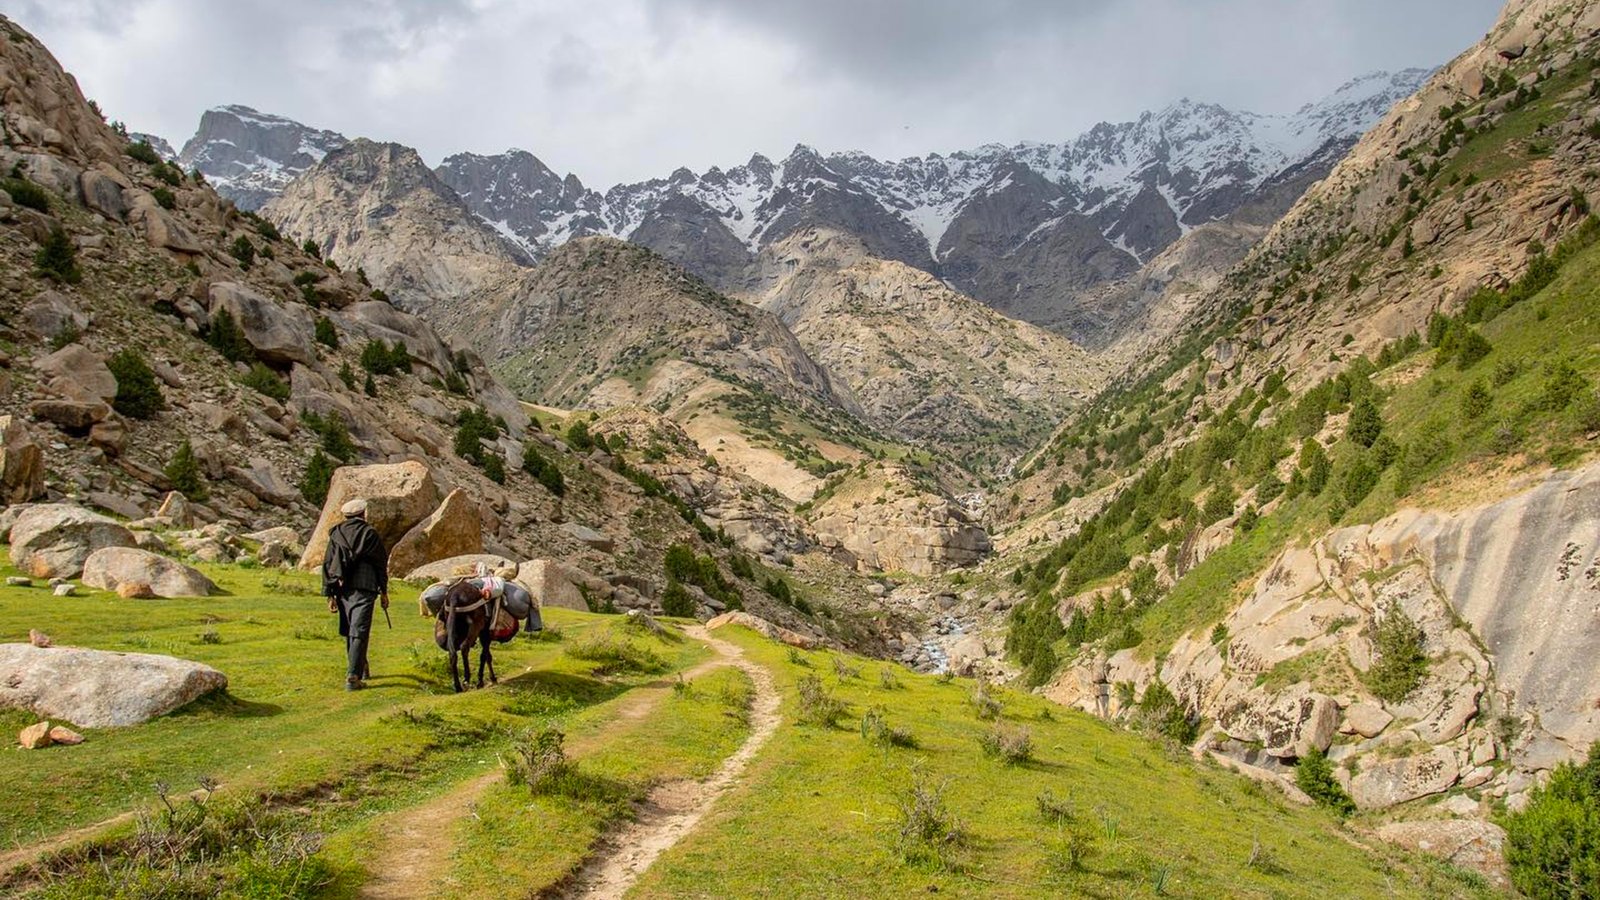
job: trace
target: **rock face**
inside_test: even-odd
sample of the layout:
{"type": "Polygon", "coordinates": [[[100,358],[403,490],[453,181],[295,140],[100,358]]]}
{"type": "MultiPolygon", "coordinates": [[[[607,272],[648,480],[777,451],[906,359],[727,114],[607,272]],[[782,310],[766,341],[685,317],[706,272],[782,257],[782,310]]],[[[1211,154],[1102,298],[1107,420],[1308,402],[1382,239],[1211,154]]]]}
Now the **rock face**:
{"type": "Polygon", "coordinates": [[[175,710],[205,694],[227,686],[227,676],[208,666],[167,656],[58,647],[43,649],[24,644],[0,644],[0,704],[90,728],[136,725],[175,710]]]}
{"type": "Polygon", "coordinates": [[[45,490],[44,481],[45,468],[42,449],[34,440],[27,426],[15,416],[0,416],[0,501],[9,504],[29,502],[42,496],[45,490]]]}
{"type": "Polygon", "coordinates": [[[186,565],[151,552],[127,547],[106,547],[91,553],[83,565],[82,581],[89,586],[120,593],[125,584],[147,586],[151,595],[164,598],[208,596],[216,592],[216,585],[200,572],[186,565]]]}
{"type": "Polygon", "coordinates": [[[1460,774],[1455,754],[1449,748],[1436,748],[1419,756],[1375,762],[1351,778],[1350,792],[1357,805],[1365,809],[1383,808],[1444,791],[1454,785],[1460,774]]]}
{"type": "Polygon", "coordinates": [[[237,283],[221,282],[212,285],[209,292],[210,314],[215,317],[221,310],[229,313],[242,331],[245,339],[263,361],[281,365],[296,363],[310,364],[316,361],[312,317],[306,308],[297,304],[279,304],[258,292],[237,283]]]}
{"type": "Polygon", "coordinates": [[[255,210],[278,193],[301,172],[347,142],[335,132],[313,129],[281,117],[264,114],[245,106],[231,105],[208,110],[203,114],[197,132],[183,147],[177,158],[185,170],[198,169],[222,196],[232,199],[241,210],[255,210]]]}
{"type": "Polygon", "coordinates": [[[13,565],[37,578],[78,577],[91,553],[106,547],[135,547],[135,538],[127,528],[113,520],[72,505],[62,504],[40,504],[26,508],[11,529],[10,557],[13,565]]]}
{"type": "Polygon", "coordinates": [[[1503,854],[1505,831],[1494,823],[1473,819],[1387,822],[1376,827],[1378,836],[1388,842],[1437,857],[1452,864],[1481,873],[1502,890],[1509,887],[1503,854]]]}
{"type": "Polygon", "coordinates": [[[985,529],[972,522],[965,511],[948,499],[925,492],[899,468],[891,466],[873,474],[875,479],[854,484],[848,482],[813,510],[812,521],[820,546],[841,550],[853,556],[863,568],[888,572],[901,571],[914,575],[932,575],[980,562],[993,547],[985,529]]]}
{"type": "Polygon", "coordinates": [[[449,557],[481,553],[483,549],[482,522],[478,504],[461,489],[456,489],[426,518],[412,527],[390,550],[390,565],[393,572],[409,572],[425,564],[449,557]]]}
{"type": "Polygon", "coordinates": [[[421,462],[411,461],[404,463],[341,467],[335,471],[321,515],[308,541],[300,565],[307,570],[320,568],[325,555],[329,529],[345,520],[340,508],[349,500],[362,497],[368,501],[367,518],[391,549],[419,522],[429,515],[439,504],[438,490],[428,467],[421,462]]]}

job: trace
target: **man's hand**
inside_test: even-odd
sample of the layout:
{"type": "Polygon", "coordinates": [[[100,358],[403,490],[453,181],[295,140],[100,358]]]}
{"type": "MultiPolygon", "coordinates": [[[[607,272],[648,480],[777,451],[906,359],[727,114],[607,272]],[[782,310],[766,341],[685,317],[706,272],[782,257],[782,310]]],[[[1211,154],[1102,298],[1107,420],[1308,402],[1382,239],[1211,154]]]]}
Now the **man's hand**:
{"type": "Polygon", "coordinates": [[[388,594],[385,592],[380,595],[380,600],[382,608],[386,610],[390,607],[390,602],[388,594]]]}
{"type": "Polygon", "coordinates": [[[330,613],[337,612],[338,608],[336,599],[331,597],[328,600],[328,610],[330,613]]]}

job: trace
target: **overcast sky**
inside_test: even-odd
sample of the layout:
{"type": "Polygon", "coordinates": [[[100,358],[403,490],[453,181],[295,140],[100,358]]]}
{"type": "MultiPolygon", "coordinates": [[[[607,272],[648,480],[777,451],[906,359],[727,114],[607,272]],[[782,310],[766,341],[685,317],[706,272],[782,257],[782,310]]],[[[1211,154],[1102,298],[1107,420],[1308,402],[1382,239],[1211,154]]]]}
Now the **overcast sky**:
{"type": "Polygon", "coordinates": [[[1055,141],[1072,137],[1098,121],[1126,119],[1184,96],[1262,112],[1288,112],[1366,71],[1441,64],[1484,35],[1502,0],[566,0],[12,0],[8,14],[39,36],[110,116],[183,145],[206,107],[237,102],[346,134],[398,141],[418,148],[431,163],[459,150],[492,153],[517,145],[595,187],[666,174],[675,168],[738,164],[756,150],[781,158],[798,141],[829,151],[860,149],[884,158],[1026,140],[1055,141]]]}

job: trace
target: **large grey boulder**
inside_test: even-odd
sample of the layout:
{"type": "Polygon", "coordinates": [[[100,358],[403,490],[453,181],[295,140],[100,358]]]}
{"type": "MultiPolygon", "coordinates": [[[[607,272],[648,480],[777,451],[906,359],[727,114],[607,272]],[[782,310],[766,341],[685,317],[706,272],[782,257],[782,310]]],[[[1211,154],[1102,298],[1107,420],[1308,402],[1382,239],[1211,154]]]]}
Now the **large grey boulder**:
{"type": "Polygon", "coordinates": [[[278,506],[290,506],[300,497],[298,490],[279,474],[269,461],[259,458],[251,458],[249,467],[231,466],[227,468],[227,478],[263,501],[278,506]]]}
{"type": "Polygon", "coordinates": [[[130,530],[112,519],[70,504],[39,504],[24,510],[11,529],[10,557],[14,566],[36,578],[76,577],[82,572],[84,563],[94,551],[107,547],[134,547],[136,542],[130,530]]]}
{"type": "Polygon", "coordinates": [[[28,428],[16,416],[0,416],[0,503],[10,504],[27,502],[43,496],[45,471],[42,448],[33,438],[28,428]]]}
{"type": "Polygon", "coordinates": [[[248,343],[265,362],[283,365],[294,363],[313,364],[316,359],[314,340],[314,323],[308,310],[297,304],[283,305],[245,286],[231,282],[219,282],[211,286],[209,292],[209,313],[213,318],[221,311],[226,310],[238,325],[248,343]]]}
{"type": "Polygon", "coordinates": [[[540,607],[554,607],[589,612],[589,607],[579,587],[585,580],[581,574],[554,560],[536,559],[521,564],[518,569],[516,580],[527,588],[540,607]]]}
{"type": "Polygon", "coordinates": [[[1251,692],[1223,711],[1218,720],[1219,727],[1233,739],[1260,744],[1267,754],[1279,757],[1298,758],[1314,750],[1327,750],[1338,727],[1339,710],[1335,700],[1300,683],[1279,694],[1251,692]]]}
{"type": "Polygon", "coordinates": [[[54,338],[70,326],[80,331],[90,325],[90,317],[79,309],[77,305],[70,297],[57,291],[47,290],[37,295],[21,309],[21,323],[30,331],[43,337],[54,338]]]}
{"type": "Polygon", "coordinates": [[[60,647],[40,648],[27,644],[0,644],[0,706],[26,710],[43,717],[66,720],[80,727],[112,727],[136,725],[179,708],[205,694],[227,686],[227,677],[209,666],[167,656],[60,647]]]}
{"type": "Polygon", "coordinates": [[[339,312],[338,321],[348,330],[370,340],[381,340],[390,344],[401,342],[413,358],[432,369],[441,377],[454,370],[453,360],[448,348],[433,329],[420,318],[397,309],[387,302],[373,300],[354,303],[339,312]]]}
{"type": "Polygon", "coordinates": [[[480,565],[486,566],[491,573],[498,572],[515,571],[518,565],[509,558],[491,553],[477,553],[460,555],[438,560],[416,568],[406,573],[404,577],[406,581],[421,584],[437,582],[460,576],[473,574],[480,565]]]}
{"type": "Polygon", "coordinates": [[[396,572],[408,572],[433,561],[462,555],[482,553],[484,549],[482,519],[479,504],[460,488],[452,491],[433,513],[410,529],[390,550],[390,568],[396,572]]]}
{"type": "Polygon", "coordinates": [[[68,399],[87,402],[112,400],[117,394],[117,383],[102,357],[80,344],[71,343],[36,361],[34,366],[40,373],[50,391],[68,399]]]}
{"type": "Polygon", "coordinates": [[[119,591],[125,586],[146,586],[150,595],[166,598],[210,596],[216,592],[216,585],[202,573],[177,561],[140,549],[121,547],[106,547],[91,553],[83,564],[82,581],[88,586],[110,591],[119,591]]]}
{"type": "Polygon", "coordinates": [[[127,208],[123,193],[125,188],[131,187],[131,183],[126,176],[109,166],[102,164],[83,172],[79,179],[84,204],[108,219],[120,221],[126,216],[127,208]]]}

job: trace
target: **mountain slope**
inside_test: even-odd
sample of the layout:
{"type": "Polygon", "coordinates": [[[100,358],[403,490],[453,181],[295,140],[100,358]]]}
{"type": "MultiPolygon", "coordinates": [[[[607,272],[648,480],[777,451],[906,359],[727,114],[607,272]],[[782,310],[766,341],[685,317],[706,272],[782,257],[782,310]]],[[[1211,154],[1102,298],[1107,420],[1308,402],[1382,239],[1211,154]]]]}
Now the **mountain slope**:
{"type": "Polygon", "coordinates": [[[284,117],[264,114],[246,106],[232,105],[208,109],[202,116],[196,132],[183,146],[177,158],[185,170],[200,171],[221,195],[233,201],[241,210],[255,210],[282,191],[295,176],[348,142],[335,132],[311,128],[284,117]]]}

